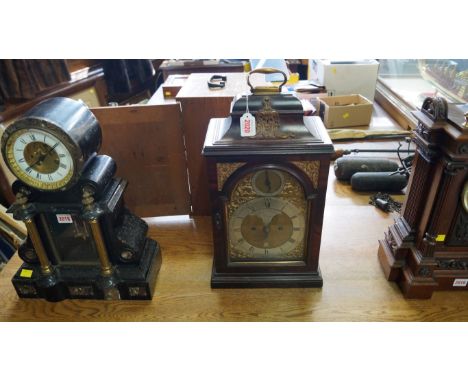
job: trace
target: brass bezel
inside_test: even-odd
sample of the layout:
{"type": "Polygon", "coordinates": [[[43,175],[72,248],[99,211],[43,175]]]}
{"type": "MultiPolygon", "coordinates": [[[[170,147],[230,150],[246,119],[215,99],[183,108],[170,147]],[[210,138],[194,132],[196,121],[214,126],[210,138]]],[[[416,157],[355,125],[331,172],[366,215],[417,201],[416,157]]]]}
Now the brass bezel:
{"type": "Polygon", "coordinates": [[[80,148],[66,132],[54,124],[44,119],[29,118],[25,118],[16,121],[6,129],[2,137],[1,144],[2,155],[9,169],[19,180],[32,187],[44,191],[56,191],[68,189],[75,184],[81,173],[84,161],[82,153],[80,148]],[[32,178],[24,173],[24,172],[15,161],[13,153],[13,146],[16,138],[32,129],[42,131],[52,135],[63,144],[70,154],[72,162],[72,167],[64,179],[53,183],[48,183],[32,178]]]}

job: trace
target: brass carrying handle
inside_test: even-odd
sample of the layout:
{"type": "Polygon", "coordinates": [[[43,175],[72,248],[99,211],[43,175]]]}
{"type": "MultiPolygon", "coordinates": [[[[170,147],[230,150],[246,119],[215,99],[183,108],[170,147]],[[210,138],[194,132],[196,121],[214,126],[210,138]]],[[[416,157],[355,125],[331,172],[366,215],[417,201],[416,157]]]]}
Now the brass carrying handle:
{"type": "Polygon", "coordinates": [[[266,68],[259,68],[254,70],[250,72],[247,79],[247,84],[249,85],[252,94],[280,93],[281,93],[282,86],[286,84],[287,80],[287,75],[282,71],[278,69],[265,67],[266,68]],[[275,73],[282,74],[284,78],[283,82],[277,86],[259,86],[255,87],[251,84],[250,79],[251,75],[256,73],[265,74],[273,74],[275,73]]]}
{"type": "Polygon", "coordinates": [[[466,213],[468,213],[468,181],[467,181],[464,186],[461,197],[462,201],[463,208],[464,208],[466,213]]]}

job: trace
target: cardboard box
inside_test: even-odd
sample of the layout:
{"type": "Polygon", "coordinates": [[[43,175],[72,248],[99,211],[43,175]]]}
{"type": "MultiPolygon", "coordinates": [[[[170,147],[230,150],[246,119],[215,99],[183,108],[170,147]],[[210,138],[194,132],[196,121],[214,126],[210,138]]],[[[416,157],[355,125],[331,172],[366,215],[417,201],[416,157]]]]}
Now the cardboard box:
{"type": "Polygon", "coordinates": [[[351,94],[353,95],[324,97],[319,98],[320,102],[320,107],[319,114],[327,128],[335,128],[359,126],[367,126],[370,124],[373,108],[373,103],[361,95],[357,94],[351,94]]]}
{"type": "Polygon", "coordinates": [[[373,59],[348,61],[333,61],[321,59],[311,59],[309,62],[308,79],[326,87],[329,96],[356,94],[361,94],[372,102],[374,99],[375,91],[379,66],[379,62],[373,59]]]}

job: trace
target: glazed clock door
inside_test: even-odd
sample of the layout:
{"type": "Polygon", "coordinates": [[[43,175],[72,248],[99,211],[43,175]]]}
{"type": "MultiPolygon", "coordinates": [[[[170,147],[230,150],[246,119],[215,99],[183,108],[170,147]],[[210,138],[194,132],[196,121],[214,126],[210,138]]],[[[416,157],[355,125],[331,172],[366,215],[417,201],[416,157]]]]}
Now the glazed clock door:
{"type": "Polygon", "coordinates": [[[305,262],[306,244],[307,211],[308,207],[303,188],[297,178],[287,171],[277,168],[263,167],[243,175],[235,184],[232,190],[226,206],[227,236],[227,263],[231,266],[254,265],[258,263],[264,266],[268,263],[277,266],[286,265],[292,262],[297,265],[301,262],[305,262]]]}
{"type": "Polygon", "coordinates": [[[99,259],[97,249],[88,223],[81,218],[78,211],[71,213],[73,211],[66,211],[69,213],[63,214],[57,214],[54,212],[46,212],[39,215],[39,226],[43,235],[47,240],[43,241],[44,245],[48,248],[54,264],[71,265],[94,265],[99,266],[99,259]]]}

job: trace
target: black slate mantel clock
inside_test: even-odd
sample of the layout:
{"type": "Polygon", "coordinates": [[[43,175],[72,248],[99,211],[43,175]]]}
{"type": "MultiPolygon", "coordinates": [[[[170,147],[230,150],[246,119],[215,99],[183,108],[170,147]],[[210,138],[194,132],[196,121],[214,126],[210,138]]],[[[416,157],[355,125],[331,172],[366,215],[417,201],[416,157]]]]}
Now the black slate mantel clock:
{"type": "MultiPolygon", "coordinates": [[[[251,87],[249,74],[248,82],[253,94],[240,96],[233,102],[230,117],[210,121],[203,150],[208,170],[213,227],[214,259],[211,282],[212,287],[321,287],[323,283],[319,267],[319,255],[324,208],[330,159],[334,150],[325,128],[319,117],[304,116],[302,104],[294,95],[281,93],[281,87],[251,87]],[[241,129],[246,129],[245,120],[247,114],[252,121],[245,131],[255,123],[255,135],[241,134],[241,129]]],[[[251,72],[270,73],[279,72],[273,69],[264,69],[251,72]]]]}
{"type": "Polygon", "coordinates": [[[97,154],[101,144],[101,130],[97,120],[87,107],[81,102],[65,98],[51,98],[37,105],[7,128],[2,136],[1,145],[2,154],[9,168],[18,179],[12,186],[17,201],[9,208],[15,219],[24,221],[28,231],[28,239],[17,251],[24,262],[13,278],[13,284],[19,296],[26,298],[44,298],[50,301],[58,301],[68,298],[103,299],[152,299],[155,282],[161,263],[160,249],[157,242],[146,237],[148,225],[125,208],[123,197],[127,181],[115,177],[116,165],[111,157],[97,154]]]}

